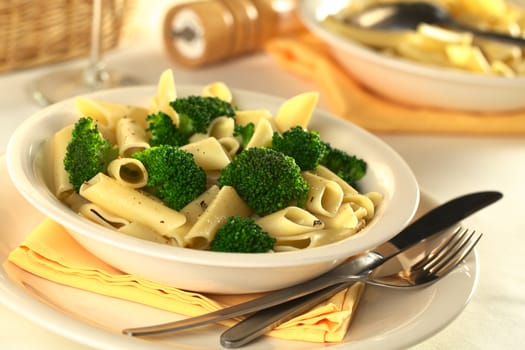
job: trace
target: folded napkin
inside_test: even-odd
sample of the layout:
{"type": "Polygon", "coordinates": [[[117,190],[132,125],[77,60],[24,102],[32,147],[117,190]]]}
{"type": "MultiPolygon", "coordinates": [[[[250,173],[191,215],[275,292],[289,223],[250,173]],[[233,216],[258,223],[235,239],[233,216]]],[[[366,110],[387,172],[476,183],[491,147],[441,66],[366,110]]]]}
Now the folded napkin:
{"type": "Polygon", "coordinates": [[[395,103],[377,95],[358,84],[350,74],[331,56],[329,47],[311,33],[303,33],[295,37],[284,37],[274,39],[267,43],[266,50],[281,67],[308,80],[317,85],[322,95],[327,101],[332,112],[337,115],[373,132],[405,132],[467,134],[521,135],[525,133],[525,110],[513,112],[497,113],[471,113],[456,111],[449,111],[426,108],[417,108],[395,103]]]}
{"type": "MultiPolygon", "coordinates": [[[[24,271],[28,272],[54,282],[105,295],[135,302],[188,316],[193,316],[213,311],[241,302],[253,296],[207,296],[202,294],[181,290],[142,279],[132,275],[122,273],[94,256],[77,243],[62,226],[47,217],[39,224],[20,246],[12,251],[4,265],[5,269],[13,280],[24,282],[24,271]]],[[[343,291],[306,313],[282,324],[267,335],[286,339],[319,342],[341,342],[346,334],[363,288],[362,284],[355,284],[350,288],[343,291]]],[[[222,324],[231,325],[239,320],[228,320],[222,324]]]]}

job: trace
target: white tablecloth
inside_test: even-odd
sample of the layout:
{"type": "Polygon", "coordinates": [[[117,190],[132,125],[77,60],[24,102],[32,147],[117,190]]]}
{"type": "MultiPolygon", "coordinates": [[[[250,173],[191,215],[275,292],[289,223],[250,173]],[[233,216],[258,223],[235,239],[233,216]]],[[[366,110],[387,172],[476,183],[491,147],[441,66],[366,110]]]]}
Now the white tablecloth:
{"type": "MultiPolygon", "coordinates": [[[[523,260],[525,256],[525,222],[523,215],[525,196],[525,138],[410,135],[378,135],[400,153],[412,168],[423,190],[440,202],[467,192],[489,189],[502,191],[505,196],[503,200],[466,220],[467,225],[486,233],[478,249],[480,260],[480,277],[478,287],[470,303],[459,317],[445,329],[414,347],[418,350],[443,349],[516,349],[525,347],[523,327],[525,323],[525,277],[523,260]]],[[[232,87],[250,89],[287,97],[300,92],[311,90],[315,87],[276,68],[264,54],[249,57],[197,71],[185,70],[169,62],[158,40],[150,40],[109,53],[105,59],[109,66],[132,72],[149,84],[155,84],[163,69],[174,68],[176,82],[181,83],[203,84],[216,80],[226,81],[232,87]]],[[[0,74],[0,154],[5,152],[7,141],[16,126],[39,108],[29,97],[26,89],[29,82],[39,75],[52,69],[79,64],[83,62],[71,62],[65,64],[11,73],[0,74]]],[[[5,307],[0,305],[0,349],[83,349],[84,346],[42,328],[5,307]]],[[[325,102],[321,100],[320,108],[326,108],[325,102]]]]}

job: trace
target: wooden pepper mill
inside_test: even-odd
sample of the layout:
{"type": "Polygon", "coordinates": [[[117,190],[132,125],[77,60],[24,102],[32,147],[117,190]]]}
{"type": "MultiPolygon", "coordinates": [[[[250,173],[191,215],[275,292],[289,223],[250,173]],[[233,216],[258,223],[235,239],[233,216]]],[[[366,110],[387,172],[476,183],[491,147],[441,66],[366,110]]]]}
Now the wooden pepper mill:
{"type": "Polygon", "coordinates": [[[195,2],[190,2],[177,5],[168,10],[164,19],[163,34],[165,47],[171,59],[177,63],[189,67],[198,67],[261,49],[266,41],[274,37],[295,32],[302,28],[296,13],[296,0],[203,0],[195,2]]]}

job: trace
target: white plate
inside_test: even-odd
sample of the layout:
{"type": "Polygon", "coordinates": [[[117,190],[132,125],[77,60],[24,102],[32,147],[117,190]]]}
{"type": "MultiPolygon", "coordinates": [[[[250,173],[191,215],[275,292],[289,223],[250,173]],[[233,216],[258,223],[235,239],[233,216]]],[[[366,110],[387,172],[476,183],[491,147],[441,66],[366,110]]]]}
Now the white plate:
{"type": "MultiPolygon", "coordinates": [[[[204,327],[196,331],[182,333],[153,340],[133,338],[120,334],[120,329],[142,323],[155,323],[181,318],[177,315],[141,305],[64,286],[35,277],[27,281],[24,286],[17,284],[8,277],[5,271],[0,269],[0,301],[10,308],[45,328],[83,344],[97,348],[110,349],[146,349],[150,350],[171,349],[222,349],[217,340],[223,328],[219,326],[204,327]]],[[[338,344],[324,344],[289,341],[266,337],[245,349],[267,349],[272,348],[284,350],[303,349],[393,349],[404,348],[419,343],[445,327],[458,316],[469,301],[477,284],[478,274],[477,256],[473,254],[463,266],[433,286],[418,291],[394,291],[370,287],[366,290],[350,330],[343,342],[338,344]]],[[[24,200],[15,189],[7,175],[4,157],[0,157],[0,181],[2,188],[0,204],[0,259],[4,261],[11,250],[15,248],[42,218],[41,214],[24,200]]],[[[424,211],[435,205],[435,201],[422,194],[420,209],[424,211]]]]}

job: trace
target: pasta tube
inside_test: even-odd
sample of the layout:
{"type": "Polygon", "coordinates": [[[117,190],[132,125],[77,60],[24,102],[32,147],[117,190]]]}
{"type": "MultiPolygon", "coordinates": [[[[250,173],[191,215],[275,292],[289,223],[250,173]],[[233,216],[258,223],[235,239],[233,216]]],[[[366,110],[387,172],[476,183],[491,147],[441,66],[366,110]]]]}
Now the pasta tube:
{"type": "Polygon", "coordinates": [[[117,158],[109,163],[107,169],[108,175],[109,175],[120,183],[128,187],[135,188],[141,188],[146,186],[148,179],[148,175],[147,171],[142,162],[136,159],[132,158],[117,158]]]}
{"type": "Polygon", "coordinates": [[[136,221],[149,227],[163,235],[170,236],[174,230],[183,225],[186,221],[186,217],[182,214],[172,209],[136,190],[123,185],[105,174],[100,173],[82,185],[79,192],[81,196],[105,209],[130,221],[136,221]]]}
{"type": "Polygon", "coordinates": [[[193,248],[204,249],[208,248],[210,243],[213,239],[218,228],[227,222],[228,217],[236,215],[246,217],[250,216],[252,211],[242,199],[238,195],[234,188],[229,186],[223,186],[220,190],[215,198],[187,234],[184,238],[186,245],[193,248]]]}
{"type": "Polygon", "coordinates": [[[45,156],[52,163],[52,178],[50,179],[53,183],[55,196],[62,201],[73,192],[73,187],[69,180],[69,176],[64,167],[64,160],[67,150],[67,146],[71,139],[71,133],[74,125],[69,125],[57,132],[49,142],[46,152],[49,153],[45,156]]]}
{"type": "Polygon", "coordinates": [[[129,118],[124,117],[120,119],[117,123],[116,128],[116,138],[120,156],[129,157],[134,153],[145,149],[150,147],[147,138],[145,129],[134,120],[129,118]]]}
{"type": "Polygon", "coordinates": [[[309,183],[309,189],[305,208],[313,213],[331,217],[335,216],[339,209],[343,200],[343,191],[339,185],[335,182],[309,172],[303,172],[302,177],[309,183]]]}
{"type": "Polygon", "coordinates": [[[307,92],[295,96],[285,101],[280,107],[274,119],[278,129],[282,133],[296,126],[300,126],[304,129],[306,129],[310,121],[313,112],[317,104],[319,97],[319,93],[315,92],[307,92]]]}
{"type": "Polygon", "coordinates": [[[324,227],[324,223],[315,216],[302,208],[291,206],[262,217],[256,220],[256,223],[262,227],[264,231],[268,232],[269,235],[273,237],[291,236],[325,228],[324,227]]]}
{"type": "Polygon", "coordinates": [[[230,163],[230,159],[225,150],[216,138],[212,137],[208,137],[208,138],[182,146],[181,149],[190,153],[193,154],[196,164],[206,171],[216,170],[220,170],[230,163]]]}

